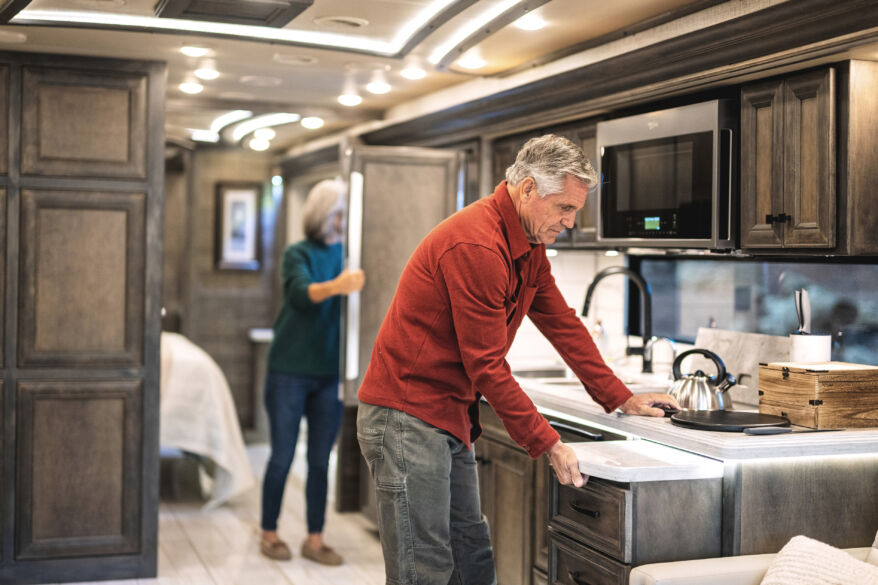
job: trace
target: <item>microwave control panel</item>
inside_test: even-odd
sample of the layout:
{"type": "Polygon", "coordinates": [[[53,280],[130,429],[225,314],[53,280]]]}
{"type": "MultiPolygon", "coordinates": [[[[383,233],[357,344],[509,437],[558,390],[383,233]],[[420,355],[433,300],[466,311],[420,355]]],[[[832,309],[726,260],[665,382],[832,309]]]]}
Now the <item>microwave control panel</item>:
{"type": "Polygon", "coordinates": [[[624,219],[626,228],[625,231],[627,237],[650,238],[674,236],[678,236],[677,215],[672,213],[656,214],[647,214],[637,213],[635,214],[626,214],[624,219]]]}

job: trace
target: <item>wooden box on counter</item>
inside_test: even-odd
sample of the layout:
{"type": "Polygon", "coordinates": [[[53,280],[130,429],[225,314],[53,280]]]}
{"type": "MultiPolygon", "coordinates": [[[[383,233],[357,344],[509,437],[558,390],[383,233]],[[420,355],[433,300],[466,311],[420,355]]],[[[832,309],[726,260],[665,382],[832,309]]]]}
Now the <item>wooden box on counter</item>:
{"type": "Polygon", "coordinates": [[[793,424],[818,429],[878,427],[878,367],[866,365],[839,362],[802,363],[792,362],[776,362],[760,365],[758,382],[759,412],[787,417],[793,424]]]}

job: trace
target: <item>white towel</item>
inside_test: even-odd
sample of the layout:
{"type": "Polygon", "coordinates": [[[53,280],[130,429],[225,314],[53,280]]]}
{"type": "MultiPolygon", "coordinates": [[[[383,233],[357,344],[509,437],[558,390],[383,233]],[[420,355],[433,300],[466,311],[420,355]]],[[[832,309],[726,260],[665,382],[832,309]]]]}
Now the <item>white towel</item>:
{"type": "Polygon", "coordinates": [[[160,444],[164,447],[173,447],[210,458],[216,466],[210,500],[205,504],[205,508],[211,508],[247,491],[256,484],[245,448],[230,390],[221,369],[205,351],[180,334],[163,332],[161,336],[161,379],[160,444]]]}

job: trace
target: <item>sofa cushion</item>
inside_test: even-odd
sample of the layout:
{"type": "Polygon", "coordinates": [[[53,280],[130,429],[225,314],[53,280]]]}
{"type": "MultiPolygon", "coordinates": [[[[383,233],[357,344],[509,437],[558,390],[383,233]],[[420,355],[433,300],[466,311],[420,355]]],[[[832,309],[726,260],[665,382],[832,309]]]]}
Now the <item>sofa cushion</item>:
{"type": "Polygon", "coordinates": [[[760,585],[878,585],[878,567],[854,558],[846,552],[821,542],[800,535],[793,538],[783,547],[769,567],[760,585]]]}
{"type": "Polygon", "coordinates": [[[876,537],[874,543],[873,541],[872,549],[865,561],[874,565],[878,566],[878,533],[876,533],[876,537]]]}

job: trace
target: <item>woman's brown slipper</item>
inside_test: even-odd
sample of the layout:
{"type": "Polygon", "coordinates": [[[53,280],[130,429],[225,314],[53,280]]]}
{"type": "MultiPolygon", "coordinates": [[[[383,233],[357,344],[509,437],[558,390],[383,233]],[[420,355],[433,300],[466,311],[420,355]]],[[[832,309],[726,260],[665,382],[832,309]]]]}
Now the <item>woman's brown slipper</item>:
{"type": "Polygon", "coordinates": [[[283,561],[292,559],[292,554],[290,549],[284,541],[280,540],[271,541],[261,540],[260,545],[260,549],[262,554],[270,559],[283,561]]]}
{"type": "Polygon", "coordinates": [[[341,565],[343,561],[342,557],[331,548],[325,545],[323,545],[319,550],[308,546],[307,541],[302,543],[301,552],[302,557],[327,566],[336,566],[341,565]]]}

